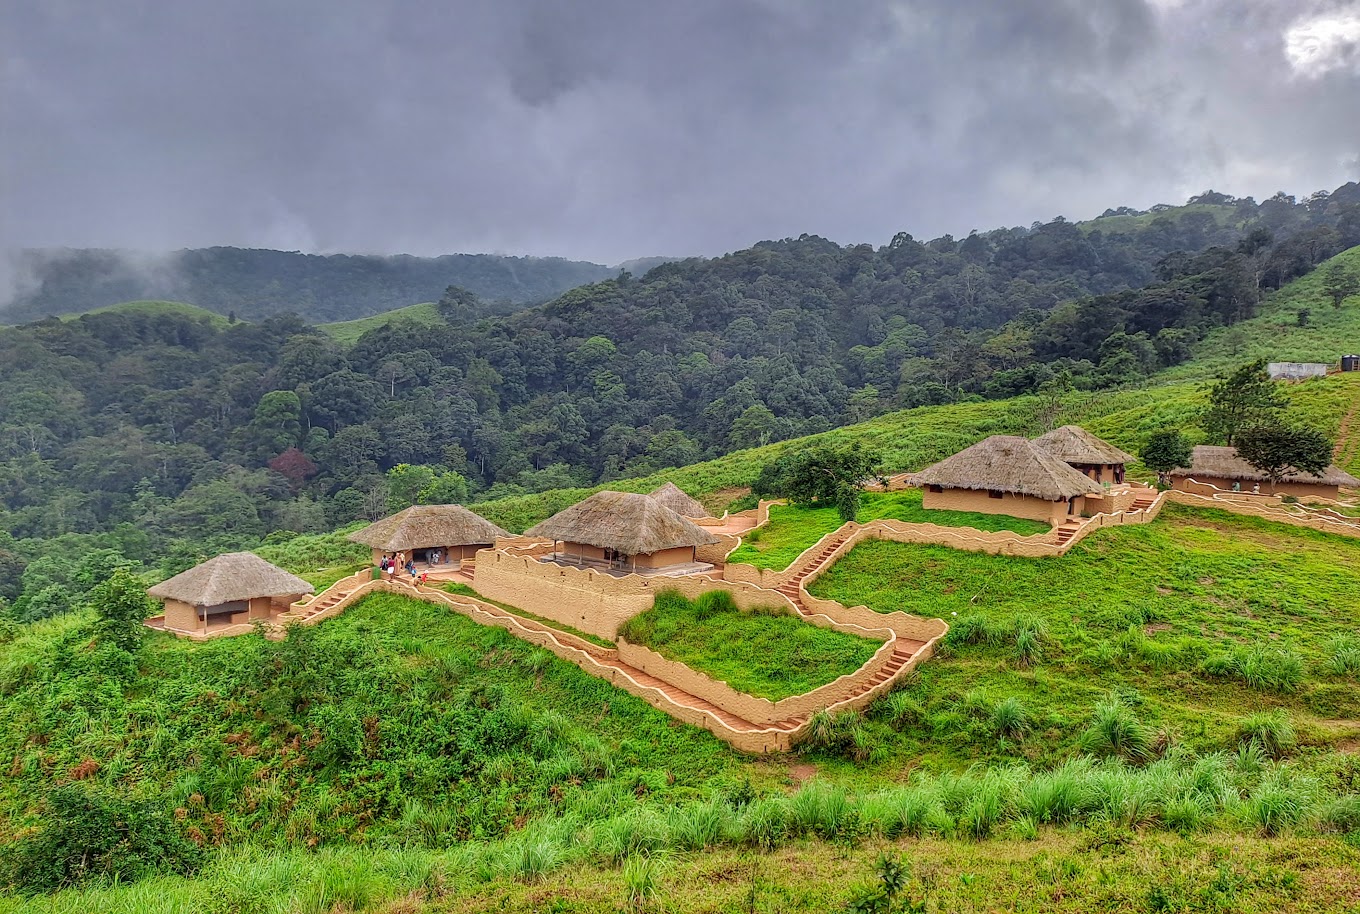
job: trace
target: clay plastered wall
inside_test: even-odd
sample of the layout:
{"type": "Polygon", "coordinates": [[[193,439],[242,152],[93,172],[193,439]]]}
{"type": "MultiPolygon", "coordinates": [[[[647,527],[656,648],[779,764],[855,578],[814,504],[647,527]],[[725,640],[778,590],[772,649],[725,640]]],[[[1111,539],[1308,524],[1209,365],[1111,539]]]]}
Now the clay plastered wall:
{"type": "Polygon", "coordinates": [[[866,664],[855,671],[806,693],[774,701],[737,691],[723,681],[716,680],[682,663],[670,660],[649,648],[620,640],[617,655],[627,664],[674,685],[734,715],[758,725],[768,725],[811,714],[820,709],[846,700],[864,690],[873,679],[890,661],[897,644],[894,636],[882,644],[866,664]]]}
{"type": "Polygon", "coordinates": [[[165,628],[185,632],[200,631],[204,626],[198,619],[195,607],[179,601],[171,600],[165,600],[164,605],[165,628]]]}
{"type": "Polygon", "coordinates": [[[636,556],[634,560],[639,567],[658,568],[670,565],[692,563],[695,559],[696,549],[692,547],[680,547],[671,549],[663,550],[654,553],[636,556]]]}
{"type": "MultiPolygon", "coordinates": [[[[923,493],[923,508],[938,509],[1003,515],[1036,520],[1049,523],[1057,523],[1067,516],[1067,503],[1046,501],[1028,496],[1004,493],[1001,499],[992,498],[986,491],[947,488],[937,493],[926,489],[923,493]]],[[[1082,509],[1079,501],[1076,510],[1082,509]]]]}
{"type": "Polygon", "coordinates": [[[1338,519],[1333,515],[1323,515],[1285,506],[1279,498],[1262,496],[1234,496],[1220,495],[1211,497],[1177,490],[1166,493],[1175,503],[1191,506],[1217,509],[1342,536],[1360,538],[1360,519],[1338,519]]]}
{"type": "Polygon", "coordinates": [[[1238,495],[1245,494],[1254,497],[1273,497],[1278,502],[1284,496],[1292,496],[1296,498],[1314,498],[1326,500],[1336,500],[1339,494],[1339,487],[1314,484],[1282,482],[1276,485],[1272,491],[1271,486],[1266,482],[1259,483],[1260,495],[1256,496],[1251,492],[1255,482],[1242,482],[1240,492],[1233,492],[1234,481],[1228,479],[1196,476],[1198,477],[1174,477],[1173,482],[1173,490],[1209,496],[1218,495],[1238,495]]]}
{"type": "Polygon", "coordinates": [[[1084,510],[1087,515],[1104,514],[1112,514],[1126,512],[1137,499],[1138,491],[1125,489],[1116,491],[1107,491],[1102,495],[1091,495],[1084,498],[1084,510]]]}

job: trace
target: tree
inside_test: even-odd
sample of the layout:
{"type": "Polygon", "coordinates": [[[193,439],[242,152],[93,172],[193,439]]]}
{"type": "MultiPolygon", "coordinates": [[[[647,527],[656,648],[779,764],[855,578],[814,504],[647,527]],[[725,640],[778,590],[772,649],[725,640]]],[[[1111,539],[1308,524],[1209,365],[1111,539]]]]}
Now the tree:
{"type": "Polygon", "coordinates": [[[127,568],[119,568],[105,581],[95,587],[91,594],[91,601],[95,608],[98,618],[96,629],[99,639],[124,651],[133,652],[137,649],[146,630],[143,621],[154,612],[154,604],[139,582],[127,568]]]}
{"type": "Polygon", "coordinates": [[[1275,423],[1249,426],[1240,432],[1236,447],[1238,455],[1255,468],[1266,475],[1270,481],[1272,490],[1279,481],[1287,476],[1303,473],[1318,476],[1331,464],[1334,443],[1320,430],[1309,426],[1275,423]]]}
{"type": "Polygon", "coordinates": [[[1322,287],[1324,292],[1331,300],[1334,308],[1340,309],[1345,299],[1360,292],[1360,274],[1350,271],[1345,264],[1338,260],[1332,263],[1323,274],[1322,287]]]}
{"type": "MultiPolygon", "coordinates": [[[[775,487],[793,503],[799,505],[835,505],[843,521],[854,521],[857,516],[861,492],[872,478],[882,479],[881,458],[877,453],[865,449],[856,441],[848,446],[822,445],[793,454],[769,473],[775,487]]],[[[772,481],[762,478],[763,488],[772,481]]]]}
{"type": "Polygon", "coordinates": [[[291,447],[269,460],[267,464],[268,468],[284,477],[288,482],[292,491],[296,493],[306,481],[317,473],[318,467],[301,451],[295,447],[291,447]]]}
{"type": "Polygon", "coordinates": [[[1277,421],[1278,414],[1288,405],[1288,401],[1268,374],[1265,360],[1261,359],[1244,365],[1212,385],[1209,394],[1209,405],[1203,416],[1202,425],[1211,438],[1233,447],[1238,431],[1249,426],[1270,425],[1277,421]]]}
{"type": "Polygon", "coordinates": [[[1191,459],[1191,446],[1178,428],[1164,428],[1153,433],[1140,451],[1139,458],[1144,465],[1158,473],[1158,485],[1165,488],[1167,484],[1167,474],[1178,467],[1189,466],[1191,459]]]}

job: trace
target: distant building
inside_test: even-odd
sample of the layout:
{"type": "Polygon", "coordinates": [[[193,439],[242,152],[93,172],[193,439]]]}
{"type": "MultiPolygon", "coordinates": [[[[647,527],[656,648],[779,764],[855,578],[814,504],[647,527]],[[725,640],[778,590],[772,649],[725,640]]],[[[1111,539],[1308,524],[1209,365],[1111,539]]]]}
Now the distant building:
{"type": "Polygon", "coordinates": [[[1133,456],[1078,426],[1066,425],[1033,439],[1034,443],[1098,483],[1115,484],[1124,482],[1126,464],[1134,460],[1133,456]]]}
{"type": "Polygon", "coordinates": [[[373,561],[376,566],[385,555],[405,554],[414,563],[441,564],[456,564],[473,558],[479,550],[491,548],[499,537],[511,536],[506,531],[460,505],[418,505],[410,507],[349,535],[348,540],[369,546],[373,551],[373,561]]]}
{"type": "Polygon", "coordinates": [[[667,482],[650,493],[649,497],[683,517],[692,518],[706,518],[710,517],[709,513],[702,504],[684,492],[672,482],[667,482]]]}
{"type": "Polygon", "coordinates": [[[1316,377],[1322,377],[1326,375],[1330,366],[1325,363],[1276,362],[1272,362],[1267,365],[1269,376],[1275,380],[1299,380],[1316,377]]]}
{"type": "Polygon", "coordinates": [[[644,574],[671,573],[708,569],[712,566],[696,562],[696,547],[715,544],[719,541],[699,526],[647,495],[601,491],[570,507],[526,531],[526,535],[554,540],[555,550],[548,560],[644,574]]]}
{"type": "Polygon", "coordinates": [[[923,508],[1006,515],[1043,521],[1056,526],[1069,517],[1080,517],[1086,510],[1085,497],[1104,495],[1103,487],[1038,444],[1021,437],[996,435],[988,438],[917,473],[913,478],[913,484],[923,489],[923,508]]]}
{"type": "Polygon", "coordinates": [[[1320,476],[1303,473],[1288,475],[1272,487],[1268,477],[1239,456],[1233,447],[1199,445],[1193,448],[1191,466],[1172,470],[1169,475],[1174,489],[1191,492],[1205,493],[1208,487],[1223,491],[1239,491],[1251,493],[1259,487],[1260,494],[1287,495],[1302,498],[1308,497],[1338,499],[1339,487],[1359,487],[1360,481],[1336,466],[1328,466],[1320,476]]]}

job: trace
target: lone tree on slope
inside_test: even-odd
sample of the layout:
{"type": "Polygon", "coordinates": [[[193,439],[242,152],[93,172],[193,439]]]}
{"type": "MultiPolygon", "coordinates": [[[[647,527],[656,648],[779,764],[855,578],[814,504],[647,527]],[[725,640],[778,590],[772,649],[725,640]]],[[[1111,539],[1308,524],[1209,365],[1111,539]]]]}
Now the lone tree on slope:
{"type": "Polygon", "coordinates": [[[1167,474],[1173,469],[1190,465],[1192,453],[1190,444],[1178,428],[1166,428],[1153,433],[1139,453],[1139,458],[1146,467],[1158,473],[1158,485],[1164,488],[1168,485],[1167,474]]]}
{"type": "Polygon", "coordinates": [[[1232,447],[1240,430],[1252,426],[1266,426],[1278,424],[1280,414],[1290,403],[1269,375],[1263,358],[1242,366],[1212,385],[1209,394],[1209,405],[1203,416],[1202,425],[1210,437],[1232,447]]]}
{"type": "Polygon", "coordinates": [[[1284,424],[1249,426],[1240,432],[1237,447],[1237,454],[1269,478],[1272,490],[1283,477],[1299,473],[1305,473],[1320,476],[1331,462],[1334,444],[1321,430],[1306,426],[1293,426],[1284,424]]]}
{"type": "Polygon", "coordinates": [[[869,481],[875,479],[882,480],[881,459],[878,453],[866,450],[856,442],[844,447],[822,445],[782,457],[765,467],[753,487],[757,494],[774,494],[786,497],[795,505],[836,506],[843,521],[854,521],[857,517],[861,494],[869,481]]]}
{"type": "Polygon", "coordinates": [[[1352,271],[1339,260],[1331,264],[1324,273],[1322,287],[1325,294],[1330,298],[1335,309],[1340,309],[1344,300],[1348,297],[1360,293],[1360,274],[1352,271]]]}

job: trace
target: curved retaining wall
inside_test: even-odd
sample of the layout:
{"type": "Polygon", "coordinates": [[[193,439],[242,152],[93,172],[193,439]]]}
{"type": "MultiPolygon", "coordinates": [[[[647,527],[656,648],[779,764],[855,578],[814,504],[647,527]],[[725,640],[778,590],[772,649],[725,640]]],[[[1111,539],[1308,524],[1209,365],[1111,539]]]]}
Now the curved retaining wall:
{"type": "Polygon", "coordinates": [[[1281,497],[1270,495],[1246,495],[1222,492],[1208,495],[1176,490],[1165,493],[1174,503],[1190,506],[1219,509],[1239,514],[1342,536],[1360,538],[1360,518],[1348,518],[1334,513],[1322,514],[1322,509],[1310,510],[1285,504],[1281,497]]]}
{"type": "Polygon", "coordinates": [[[886,640],[866,663],[858,669],[808,692],[774,701],[738,691],[724,681],[714,679],[680,662],[669,659],[645,646],[633,644],[623,639],[618,642],[618,656],[626,664],[674,685],[734,715],[756,724],[774,724],[807,715],[856,695],[888,665],[897,646],[897,635],[890,630],[879,629],[886,640]]]}

